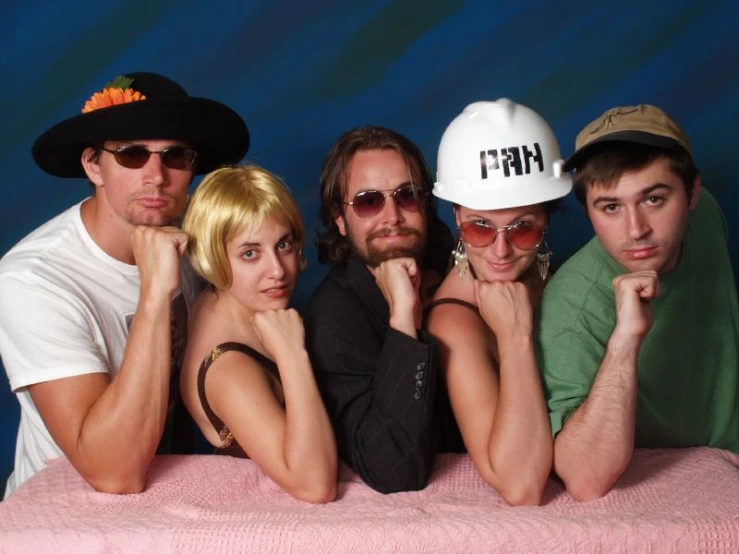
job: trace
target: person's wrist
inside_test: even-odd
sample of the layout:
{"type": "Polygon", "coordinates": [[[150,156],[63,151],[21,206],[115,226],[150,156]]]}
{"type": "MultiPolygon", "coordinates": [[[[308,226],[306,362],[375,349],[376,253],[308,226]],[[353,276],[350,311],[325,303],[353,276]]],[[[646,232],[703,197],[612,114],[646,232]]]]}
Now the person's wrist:
{"type": "Polygon", "coordinates": [[[646,333],[640,331],[632,326],[624,324],[619,324],[617,323],[612,332],[608,342],[611,348],[620,348],[639,347],[643,341],[646,333]]]}
{"type": "Polygon", "coordinates": [[[391,315],[389,322],[389,326],[394,329],[415,338],[417,337],[417,331],[413,312],[398,313],[391,315]]]}
{"type": "Polygon", "coordinates": [[[285,348],[278,349],[275,354],[275,362],[280,366],[298,367],[305,366],[310,367],[309,357],[307,351],[303,345],[286,345],[285,348]],[[285,363],[289,361],[294,363],[285,363]]]}
{"type": "Polygon", "coordinates": [[[142,289],[136,312],[154,316],[160,313],[164,310],[169,310],[171,303],[172,293],[168,293],[163,289],[142,289]]]}
{"type": "Polygon", "coordinates": [[[621,322],[617,320],[611,335],[616,340],[624,342],[638,341],[641,342],[649,331],[648,327],[642,324],[637,324],[621,322]]]}
{"type": "Polygon", "coordinates": [[[533,343],[533,332],[531,328],[526,329],[522,328],[511,328],[508,332],[497,334],[499,348],[504,344],[510,347],[516,348],[516,349],[529,346],[533,343]]]}

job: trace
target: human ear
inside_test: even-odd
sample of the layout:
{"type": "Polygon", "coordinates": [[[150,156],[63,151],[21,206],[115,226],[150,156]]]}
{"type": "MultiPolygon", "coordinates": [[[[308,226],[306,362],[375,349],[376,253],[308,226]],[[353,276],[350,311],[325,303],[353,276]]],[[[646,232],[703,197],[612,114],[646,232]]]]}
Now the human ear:
{"type": "Polygon", "coordinates": [[[97,156],[94,148],[90,147],[86,147],[82,152],[80,160],[83,168],[90,182],[97,186],[102,186],[102,181],[98,157],[97,156]]]}

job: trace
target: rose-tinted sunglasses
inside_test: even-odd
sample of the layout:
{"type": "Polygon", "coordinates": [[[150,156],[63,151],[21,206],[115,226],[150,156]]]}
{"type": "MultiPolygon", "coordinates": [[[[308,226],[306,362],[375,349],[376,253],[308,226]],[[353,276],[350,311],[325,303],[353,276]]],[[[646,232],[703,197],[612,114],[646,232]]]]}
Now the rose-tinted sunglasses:
{"type": "Polygon", "coordinates": [[[476,220],[463,222],[459,227],[462,241],[472,247],[485,247],[495,242],[499,233],[503,231],[506,239],[512,246],[524,250],[531,250],[539,246],[546,232],[544,227],[525,221],[519,221],[513,224],[497,226],[491,225],[484,221],[476,220]]]}
{"type": "Polygon", "coordinates": [[[197,157],[197,152],[193,149],[188,147],[176,146],[169,147],[159,151],[151,151],[140,145],[131,145],[127,146],[122,146],[114,149],[102,148],[104,150],[114,155],[116,162],[122,166],[131,169],[138,169],[143,167],[148,161],[152,154],[158,154],[161,158],[163,164],[168,168],[182,170],[192,167],[197,157]]]}
{"type": "Polygon", "coordinates": [[[352,207],[357,216],[364,218],[371,217],[378,214],[383,210],[386,198],[392,197],[397,206],[406,211],[413,212],[419,212],[424,202],[424,195],[423,191],[416,189],[411,183],[400,187],[391,192],[387,193],[377,190],[371,190],[359,192],[354,197],[353,201],[343,203],[352,207]]]}

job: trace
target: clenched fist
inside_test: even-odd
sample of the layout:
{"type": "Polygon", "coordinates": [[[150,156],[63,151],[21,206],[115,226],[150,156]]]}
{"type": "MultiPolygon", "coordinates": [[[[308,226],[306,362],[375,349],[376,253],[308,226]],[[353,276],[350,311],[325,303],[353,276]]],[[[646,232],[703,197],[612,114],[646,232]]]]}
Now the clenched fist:
{"type": "Polygon", "coordinates": [[[510,336],[520,334],[526,336],[531,336],[533,328],[533,312],[528,288],[522,282],[507,282],[501,281],[485,282],[475,281],[475,298],[482,318],[497,337],[510,336]]]}
{"type": "Polygon", "coordinates": [[[391,326],[411,336],[415,336],[416,329],[420,327],[422,308],[419,292],[421,279],[421,273],[416,261],[411,258],[397,258],[382,262],[378,267],[371,270],[379,287],[389,306],[391,326]]]}
{"type": "Polygon", "coordinates": [[[268,310],[255,313],[252,317],[252,322],[260,341],[275,360],[286,351],[304,350],[305,334],[303,320],[295,309],[282,309],[280,310],[268,310]]]}
{"type": "Polygon", "coordinates": [[[157,227],[140,225],[136,227],[132,236],[132,245],[136,264],[139,271],[142,295],[164,296],[168,301],[179,286],[180,274],[180,258],[184,254],[188,240],[187,234],[179,228],[173,227],[157,227]]]}
{"type": "Polygon", "coordinates": [[[616,326],[614,330],[614,334],[633,336],[643,338],[651,328],[653,321],[653,315],[650,301],[658,297],[660,291],[658,273],[652,269],[618,276],[613,280],[616,308],[616,326]]]}

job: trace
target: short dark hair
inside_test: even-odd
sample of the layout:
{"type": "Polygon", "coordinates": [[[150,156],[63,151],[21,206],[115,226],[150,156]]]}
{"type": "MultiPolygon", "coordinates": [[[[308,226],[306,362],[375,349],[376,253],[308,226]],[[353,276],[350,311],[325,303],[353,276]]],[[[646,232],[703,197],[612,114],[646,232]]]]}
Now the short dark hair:
{"type": "Polygon", "coordinates": [[[320,263],[337,263],[344,265],[353,251],[349,239],[341,234],[334,219],[344,211],[344,195],[347,184],[347,169],[354,155],[359,151],[376,150],[393,150],[401,156],[408,166],[413,184],[423,192],[427,230],[427,238],[421,261],[425,268],[435,269],[444,276],[449,265],[450,255],[454,245],[452,235],[448,228],[438,216],[435,198],[432,194],[433,178],[421,151],[415,144],[401,134],[386,128],[375,126],[363,126],[348,131],[341,136],[330,150],[324,164],[320,181],[321,206],[319,214],[323,227],[318,233],[316,243],[320,263]]]}
{"type": "Polygon", "coordinates": [[[683,148],[677,145],[667,148],[656,147],[633,142],[610,141],[594,145],[586,158],[578,165],[573,183],[575,194],[582,205],[586,206],[586,194],[587,188],[597,184],[607,189],[612,188],[625,173],[644,169],[655,161],[663,159],[667,161],[670,169],[683,181],[688,198],[690,200],[694,183],[699,174],[691,155],[683,148]]]}

